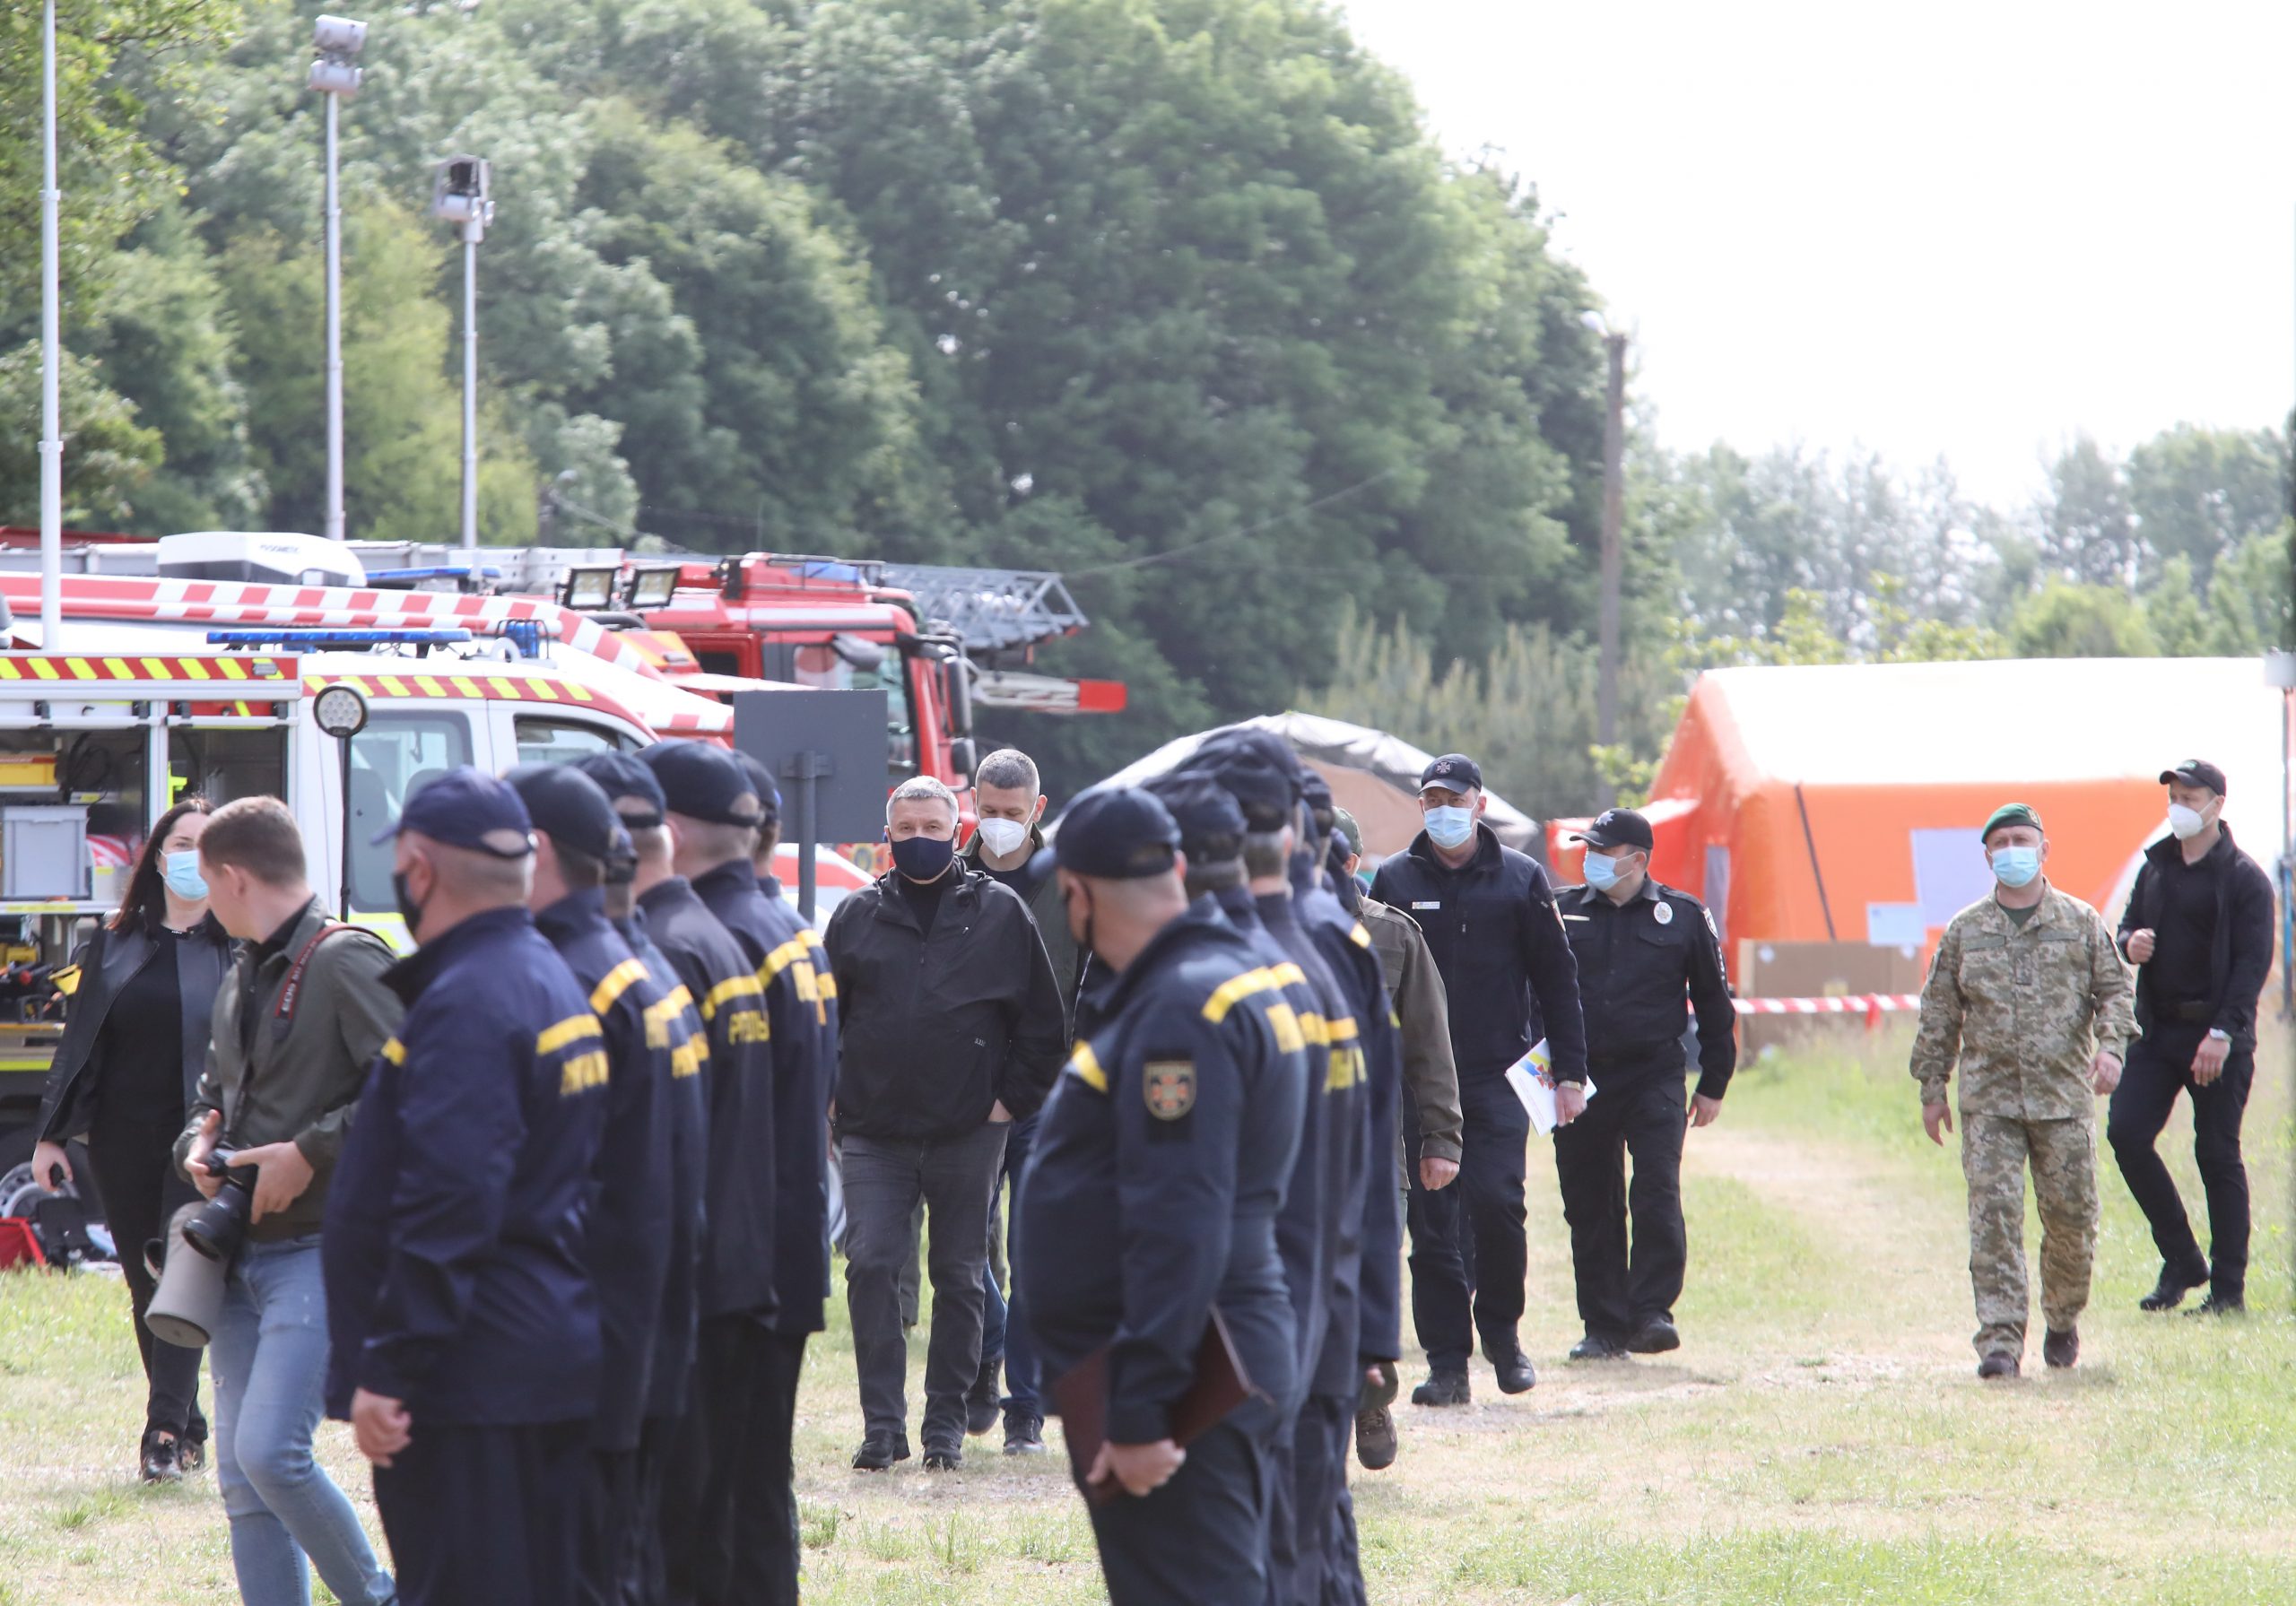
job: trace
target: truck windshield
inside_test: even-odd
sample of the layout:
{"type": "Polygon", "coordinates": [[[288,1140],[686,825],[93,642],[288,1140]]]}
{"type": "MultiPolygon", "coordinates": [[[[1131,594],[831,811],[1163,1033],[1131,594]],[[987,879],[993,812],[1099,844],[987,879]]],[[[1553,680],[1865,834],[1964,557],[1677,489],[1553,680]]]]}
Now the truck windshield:
{"type": "Polygon", "coordinates": [[[396,820],[406,800],[422,786],[451,768],[471,762],[472,746],[468,720],[459,714],[379,712],[350,742],[348,856],[352,908],[363,912],[388,912],[396,907],[391,879],[396,853],[392,842],[373,843],[372,838],[396,820]]]}
{"type": "Polygon", "coordinates": [[[884,690],[887,693],[888,776],[896,782],[918,772],[917,724],[912,696],[904,668],[909,660],[885,641],[882,663],[871,669],[852,664],[829,646],[800,646],[794,648],[787,678],[798,683],[830,690],[884,690]]]}

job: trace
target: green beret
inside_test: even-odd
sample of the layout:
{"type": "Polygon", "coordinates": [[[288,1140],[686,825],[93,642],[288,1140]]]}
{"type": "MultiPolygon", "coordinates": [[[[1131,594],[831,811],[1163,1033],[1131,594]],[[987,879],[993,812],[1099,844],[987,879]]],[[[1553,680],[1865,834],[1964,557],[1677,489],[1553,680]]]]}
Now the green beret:
{"type": "Polygon", "coordinates": [[[1354,817],[1345,809],[1335,808],[1334,814],[1335,825],[1347,841],[1352,854],[1359,855],[1362,853],[1362,841],[1360,828],[1354,817]]]}
{"type": "Polygon", "coordinates": [[[2010,803],[1998,807],[1987,820],[1980,834],[1981,842],[1988,841],[1994,831],[2005,826],[2020,825],[2030,827],[2038,831],[2044,829],[2040,818],[2031,806],[2021,803],[2010,803]]]}

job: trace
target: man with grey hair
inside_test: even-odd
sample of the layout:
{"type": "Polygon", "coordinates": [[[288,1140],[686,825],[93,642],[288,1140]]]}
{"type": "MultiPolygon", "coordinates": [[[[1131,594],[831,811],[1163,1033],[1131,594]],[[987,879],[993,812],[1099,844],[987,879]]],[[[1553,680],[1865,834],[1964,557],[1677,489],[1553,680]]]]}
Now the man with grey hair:
{"type": "Polygon", "coordinates": [[[833,1111],[847,1210],[848,1298],[865,1430],[854,1466],[878,1471],[906,1457],[906,1349],[897,1284],[903,1259],[914,1260],[913,1212],[921,1199],[930,1218],[930,1272],[935,1298],[926,1365],[923,1437],[927,1471],[959,1466],[967,1427],[966,1396],[980,1367],[989,1211],[1009,1125],[1037,1112],[1057,1073],[1067,1046],[1061,994],[1027,904],[1005,885],[956,858],[959,801],[941,781],[918,776],[896,787],[888,802],[886,835],[894,868],[838,906],[824,937],[839,1002],[839,1055],[833,1111]]]}

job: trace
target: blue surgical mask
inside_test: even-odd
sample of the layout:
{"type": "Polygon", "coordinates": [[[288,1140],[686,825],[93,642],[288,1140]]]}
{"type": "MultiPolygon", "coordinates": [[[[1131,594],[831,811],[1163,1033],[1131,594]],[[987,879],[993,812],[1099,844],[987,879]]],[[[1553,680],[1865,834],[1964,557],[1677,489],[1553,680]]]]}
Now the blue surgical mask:
{"type": "Polygon", "coordinates": [[[1474,836],[1474,816],[1473,809],[1460,804],[1432,808],[1426,811],[1423,817],[1424,827],[1431,841],[1439,847],[1452,850],[1464,845],[1474,836]]]}
{"type": "Polygon", "coordinates": [[[165,853],[164,881],[169,890],[186,901],[203,901],[208,898],[209,889],[199,870],[196,849],[165,853]]]}
{"type": "Polygon", "coordinates": [[[2040,850],[2038,846],[2011,846],[1993,851],[1992,868],[1996,878],[2005,887],[2020,889],[2029,884],[2040,871],[2040,850]]]}
{"type": "Polygon", "coordinates": [[[1617,885],[1622,877],[1617,862],[1610,856],[1591,851],[1585,856],[1585,873],[1587,885],[1598,891],[1608,891],[1617,885]]]}

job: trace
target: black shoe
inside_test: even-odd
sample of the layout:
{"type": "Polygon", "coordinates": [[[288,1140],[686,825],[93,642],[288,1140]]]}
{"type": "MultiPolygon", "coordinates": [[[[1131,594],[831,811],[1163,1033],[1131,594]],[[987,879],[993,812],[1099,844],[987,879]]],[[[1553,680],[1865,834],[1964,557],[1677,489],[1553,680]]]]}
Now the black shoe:
{"type": "Polygon", "coordinates": [[[1991,1380],[2005,1378],[2014,1379],[2021,1376],[2021,1363],[2017,1357],[2005,1351],[1996,1351],[1984,1357],[1977,1368],[1979,1379],[1991,1380]]]}
{"type": "Polygon", "coordinates": [[[1399,1450],[1397,1431],[1390,1408],[1400,1391],[1398,1373],[1392,1361],[1377,1363],[1377,1381],[1367,1378],[1361,1394],[1355,1425],[1355,1446],[1358,1462],[1368,1470],[1383,1470],[1395,1463],[1399,1450]]]}
{"type": "Polygon", "coordinates": [[[156,1429],[146,1432],[142,1440],[141,1452],[141,1476],[145,1484],[153,1484],[179,1481],[183,1476],[177,1437],[170,1432],[156,1429]]]}
{"type": "Polygon", "coordinates": [[[1488,1357],[1493,1367],[1498,1385],[1503,1394],[1515,1395],[1527,1392],[1535,1386],[1535,1376],[1533,1367],[1518,1349],[1509,1357],[1488,1357]]]}
{"type": "Polygon", "coordinates": [[[2244,1295],[2225,1295],[2212,1292],[2191,1310],[2186,1313],[2189,1316],[2211,1316],[2244,1315],[2246,1312],[2244,1295]]]}
{"type": "Polygon", "coordinates": [[[1470,1380],[1464,1371],[1432,1371],[1427,1380],[1413,1390],[1411,1397],[1413,1404],[1426,1406],[1447,1406],[1465,1405],[1471,1402],[1470,1380]]]}
{"type": "Polygon", "coordinates": [[[2052,1329],[2047,1332],[2043,1347],[2043,1355],[2047,1367],[2057,1369],[2068,1369],[2075,1366],[2079,1352],[2079,1341],[2077,1330],[2068,1329],[2061,1332],[2052,1329]]]}
{"type": "Polygon", "coordinates": [[[925,1471],[954,1471],[961,1466],[962,1459],[961,1447],[955,1445],[927,1446],[924,1454],[921,1464],[925,1471]]]}
{"type": "Polygon", "coordinates": [[[1648,1318],[1639,1324],[1625,1344],[1626,1349],[1633,1353],[1654,1354],[1671,1351],[1680,1348],[1681,1341],[1678,1331],[1669,1316],[1661,1315],[1648,1318]]]}
{"type": "Polygon", "coordinates": [[[1000,1361],[1000,1358],[984,1359],[974,1385],[966,1395],[968,1435],[977,1436],[987,1433],[997,1425],[1002,1414],[996,1380],[1000,1361]]]}
{"type": "Polygon", "coordinates": [[[2139,1301],[2140,1309],[2148,1312],[2162,1312],[2173,1309],[2181,1304],[2187,1292],[2207,1284],[2210,1276],[2209,1268],[2205,1261],[2182,1268],[2173,1268],[2164,1264],[2155,1289],[2139,1301]]]}
{"type": "Polygon", "coordinates": [[[1042,1418],[1034,1411],[1007,1411],[1004,1417],[1004,1454],[1010,1455],[1044,1454],[1047,1448],[1042,1437],[1042,1418]]]}
{"type": "Polygon", "coordinates": [[[1617,1360],[1627,1359],[1627,1346],[1616,1338],[1589,1333],[1570,1350],[1569,1359],[1575,1362],[1617,1360]]]}
{"type": "Polygon", "coordinates": [[[911,1453],[905,1433],[874,1432],[867,1435],[853,1457],[851,1464],[856,1471],[880,1471],[887,1470],[896,1463],[909,1459],[911,1453]]]}

